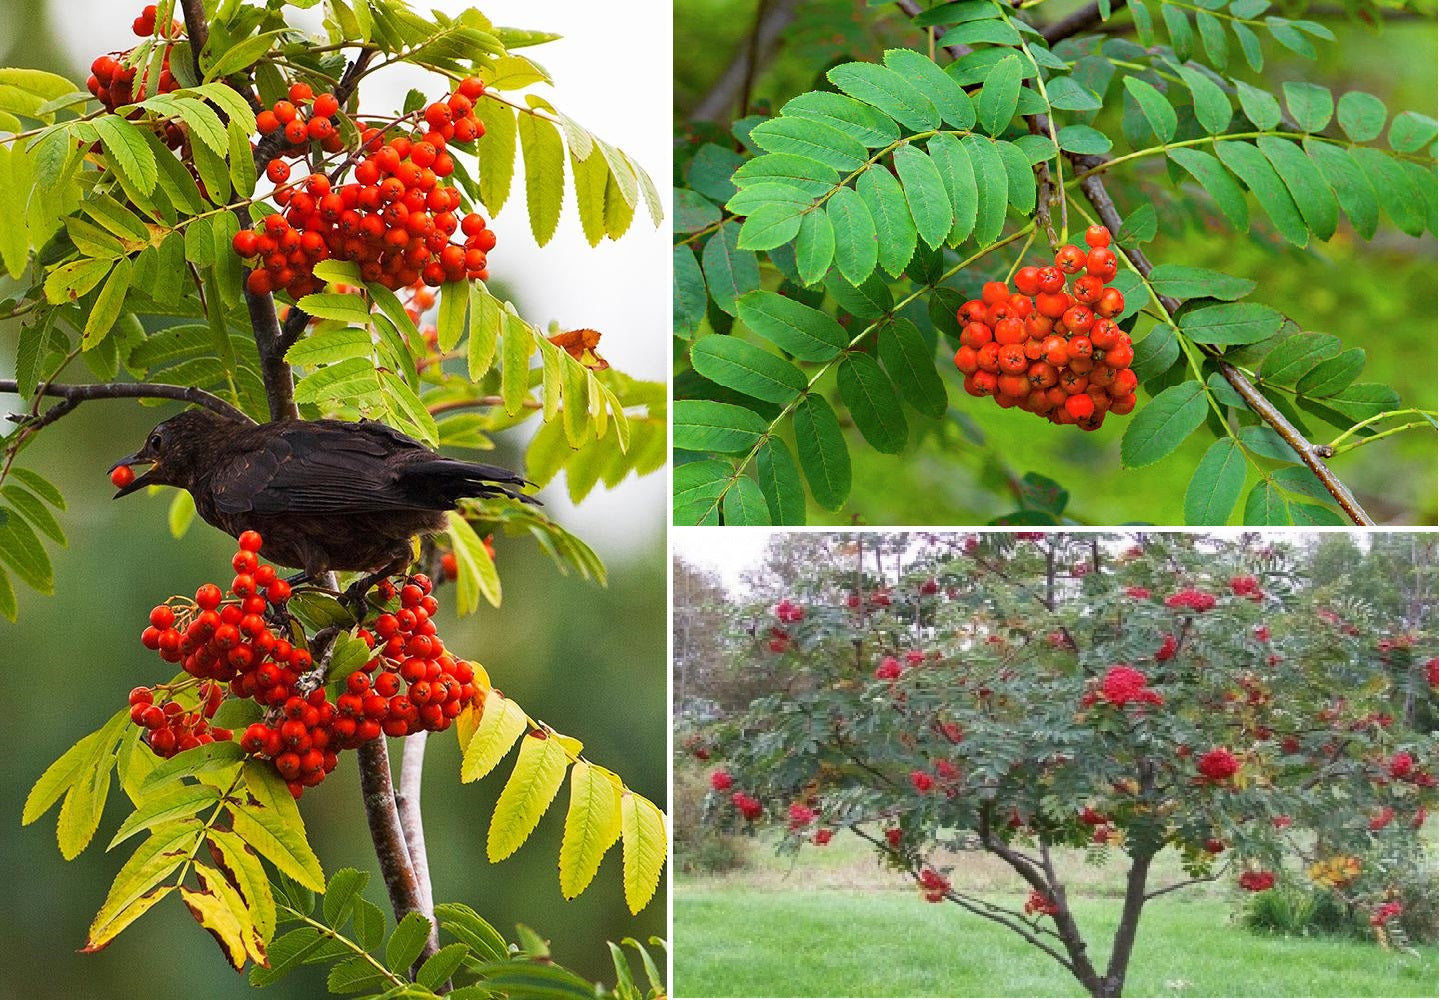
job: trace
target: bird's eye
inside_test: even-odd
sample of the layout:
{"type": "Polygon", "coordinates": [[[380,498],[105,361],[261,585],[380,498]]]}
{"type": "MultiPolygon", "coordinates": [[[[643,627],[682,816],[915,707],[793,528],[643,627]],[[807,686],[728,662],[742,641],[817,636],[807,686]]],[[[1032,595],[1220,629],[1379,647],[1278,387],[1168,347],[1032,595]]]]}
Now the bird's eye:
{"type": "Polygon", "coordinates": [[[162,441],[160,434],[152,434],[147,443],[147,447],[153,450],[157,450],[161,447],[162,441]]]}

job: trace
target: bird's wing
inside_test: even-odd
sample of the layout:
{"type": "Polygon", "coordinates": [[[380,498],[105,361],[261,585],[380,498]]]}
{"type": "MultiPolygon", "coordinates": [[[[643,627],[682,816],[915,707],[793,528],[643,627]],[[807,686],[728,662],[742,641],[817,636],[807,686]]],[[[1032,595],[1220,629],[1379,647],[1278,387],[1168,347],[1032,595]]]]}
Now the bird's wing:
{"type": "Polygon", "coordinates": [[[352,423],[328,421],[292,421],[280,426],[267,425],[254,448],[242,449],[211,481],[215,506],[223,513],[280,514],[284,513],[351,514],[418,508],[417,497],[401,483],[399,472],[405,461],[434,454],[421,443],[377,422],[352,423]]]}

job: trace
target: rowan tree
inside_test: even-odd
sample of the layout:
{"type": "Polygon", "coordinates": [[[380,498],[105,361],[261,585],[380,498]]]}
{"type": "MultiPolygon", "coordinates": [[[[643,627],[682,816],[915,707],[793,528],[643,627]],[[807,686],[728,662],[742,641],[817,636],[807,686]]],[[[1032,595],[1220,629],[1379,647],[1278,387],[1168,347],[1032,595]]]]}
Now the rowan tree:
{"type": "MultiPolygon", "coordinates": [[[[643,168],[533,90],[550,77],[527,53],[556,35],[494,25],[481,10],[421,14],[400,0],[329,0],[319,38],[291,26],[286,15],[316,3],[167,1],[138,10],[131,38],[95,58],[85,82],[37,69],[0,69],[0,261],[18,287],[0,311],[21,321],[15,375],[0,390],[21,399],[0,467],[0,614],[17,617],[13,579],[50,594],[53,564],[41,536],[63,545],[63,495],[24,460],[26,447],[81,404],[114,399],[185,401],[245,422],[376,418],[429,445],[478,450],[533,418],[527,478],[544,485],[564,470],[572,499],[659,467],[665,455],[665,390],[610,369],[595,330],[543,330],[485,285],[506,269],[490,220],[506,206],[522,169],[531,234],[542,246],[555,235],[567,187],[589,244],[622,237],[641,211],[660,221],[656,190],[643,168]],[[428,73],[398,108],[366,101],[368,80],[399,65],[428,73]]],[[[41,775],[23,810],[29,824],[59,803],[58,846],[68,860],[92,843],[115,777],[134,807],[110,846],[143,834],[100,907],[82,949],[96,951],[167,896],[176,896],[256,986],[273,982],[303,963],[329,962],[332,990],[378,996],[488,996],[595,987],[551,962],[546,941],[528,930],[513,944],[469,906],[433,902],[418,800],[426,735],[454,729],[464,750],[461,780],[476,781],[521,747],[488,829],[488,857],[499,862],[524,844],[568,777],[571,794],[559,864],[562,895],[575,897],[590,883],[605,852],[622,840],[626,902],[637,913],[654,895],[667,848],[662,811],[499,691],[484,668],[435,634],[436,583],[449,585],[462,615],[502,598],[491,536],[532,537],[562,570],[603,582],[606,568],[591,549],[534,505],[467,501],[400,579],[382,581],[360,608],[342,602],[335,574],[294,584],[257,555],[264,539],[246,531],[232,562],[192,595],[156,591],[149,622],[136,622],[135,656],[155,657],[181,671],[116,696],[118,711],[41,775]],[[345,750],[358,751],[366,817],[396,924],[363,896],[364,872],[322,872],[295,800],[323,782],[345,750]],[[405,737],[404,765],[394,785],[386,737],[405,737]]],[[[651,954],[635,942],[649,985],[638,986],[622,950],[614,949],[617,997],[663,991],[651,954]]],[[[169,514],[175,535],[185,533],[195,512],[189,494],[177,490],[169,514]]]]}
{"type": "Polygon", "coordinates": [[[1283,542],[1190,535],[1098,536],[1022,533],[915,538],[898,573],[871,570],[861,535],[848,572],[818,571],[768,611],[766,624],[742,642],[740,659],[778,663],[790,676],[784,687],[695,741],[715,764],[708,807],[712,821],[735,829],[769,821],[785,827],[784,848],[816,850],[844,831],[870,842],[884,866],[915,882],[919,898],[995,922],[1052,958],[1094,996],[1121,996],[1134,949],[1145,947],[1143,916],[1151,899],[1222,879],[1252,893],[1291,883],[1323,888],[1363,915],[1382,943],[1403,946],[1401,890],[1407,871],[1433,869],[1422,833],[1436,804],[1436,731],[1409,728],[1403,706],[1418,695],[1434,702],[1437,678],[1435,597],[1424,621],[1400,622],[1365,601],[1310,588],[1296,554],[1283,542]],[[1070,849],[1098,862],[1119,857],[1125,886],[1108,955],[1078,921],[1062,855],[1070,849]],[[1012,870],[1015,889],[1005,896],[976,893],[959,877],[967,852],[987,852],[1012,870]],[[1154,863],[1174,850],[1187,877],[1158,885],[1154,863]]]}

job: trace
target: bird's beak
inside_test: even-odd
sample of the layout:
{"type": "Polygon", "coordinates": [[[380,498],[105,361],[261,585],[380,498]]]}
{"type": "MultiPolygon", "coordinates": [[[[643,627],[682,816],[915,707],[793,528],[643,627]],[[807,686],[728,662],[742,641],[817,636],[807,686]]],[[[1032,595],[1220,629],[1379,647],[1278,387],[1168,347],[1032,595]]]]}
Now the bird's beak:
{"type": "MultiPolygon", "coordinates": [[[[154,465],[152,468],[142,475],[137,476],[135,480],[128,485],[117,490],[111,499],[116,499],[126,496],[151,484],[151,477],[155,470],[154,465]]],[[[141,452],[117,460],[107,471],[112,471],[119,467],[150,462],[151,460],[142,456],[141,452]]]]}

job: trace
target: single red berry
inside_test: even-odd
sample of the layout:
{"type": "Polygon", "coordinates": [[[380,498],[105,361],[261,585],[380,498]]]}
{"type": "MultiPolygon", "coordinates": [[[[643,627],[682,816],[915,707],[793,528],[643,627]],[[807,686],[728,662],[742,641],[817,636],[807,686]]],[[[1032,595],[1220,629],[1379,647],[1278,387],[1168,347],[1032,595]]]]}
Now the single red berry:
{"type": "Polygon", "coordinates": [[[310,85],[302,82],[298,82],[291,85],[288,92],[289,99],[294,104],[302,104],[310,101],[313,96],[313,91],[310,85]]]}
{"type": "Polygon", "coordinates": [[[312,109],[313,115],[320,118],[328,119],[339,111],[339,103],[333,94],[327,92],[316,96],[312,109]]]}
{"type": "Polygon", "coordinates": [[[1076,274],[1084,268],[1086,263],[1086,255],[1080,248],[1072,244],[1065,244],[1058,249],[1055,256],[1055,266],[1066,274],[1076,274]]]}
{"type": "Polygon", "coordinates": [[[267,166],[266,170],[266,174],[270,181],[276,184],[281,184],[288,180],[290,173],[290,166],[284,160],[277,158],[271,160],[267,166]]]}
{"type": "Polygon", "coordinates": [[[1091,247],[1108,247],[1111,243],[1112,237],[1108,228],[1102,225],[1096,224],[1088,227],[1085,233],[1085,243],[1091,247]]]}
{"type": "Polygon", "coordinates": [[[198,606],[207,611],[212,611],[220,606],[223,596],[218,586],[207,583],[198,588],[195,595],[195,600],[198,606]]]}
{"type": "Polygon", "coordinates": [[[122,489],[129,486],[134,483],[136,477],[132,467],[121,465],[112,470],[110,474],[110,479],[113,485],[122,489]]]}

